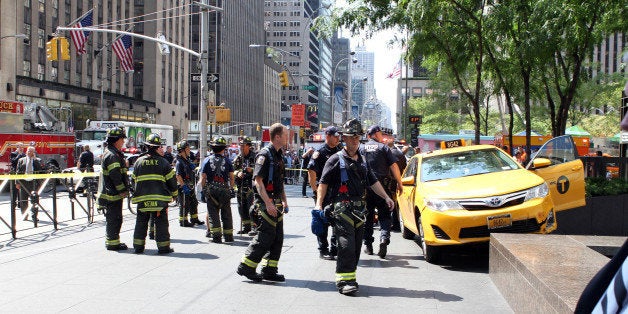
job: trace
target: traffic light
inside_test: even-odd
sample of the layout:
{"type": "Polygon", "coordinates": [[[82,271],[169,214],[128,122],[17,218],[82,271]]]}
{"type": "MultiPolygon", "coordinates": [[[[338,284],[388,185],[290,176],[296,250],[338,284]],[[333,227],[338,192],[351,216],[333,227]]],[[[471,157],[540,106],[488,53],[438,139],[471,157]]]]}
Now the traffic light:
{"type": "Polygon", "coordinates": [[[68,39],[64,37],[59,37],[58,40],[61,52],[61,60],[70,60],[70,56],[69,45],[68,39]]]}
{"type": "Polygon", "coordinates": [[[285,71],[281,71],[279,74],[278,73],[281,86],[286,87],[287,87],[290,85],[289,82],[288,75],[287,71],[283,70],[285,71]]]}
{"type": "Polygon", "coordinates": [[[58,49],[57,42],[58,38],[56,37],[51,38],[46,44],[46,57],[48,61],[57,61],[58,59],[58,49]]]}

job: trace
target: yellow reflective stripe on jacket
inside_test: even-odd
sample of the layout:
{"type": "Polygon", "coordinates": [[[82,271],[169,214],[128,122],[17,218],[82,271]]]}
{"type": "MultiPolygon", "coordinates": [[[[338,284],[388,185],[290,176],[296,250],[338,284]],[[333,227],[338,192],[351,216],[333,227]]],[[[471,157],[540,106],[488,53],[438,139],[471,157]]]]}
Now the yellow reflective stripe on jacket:
{"type": "Polygon", "coordinates": [[[139,245],[144,246],[146,241],[145,239],[134,239],[133,242],[134,245],[139,245]]]}
{"type": "Polygon", "coordinates": [[[138,209],[142,212],[155,212],[160,211],[164,208],[158,207],[145,207],[140,209],[138,209]]]}
{"type": "Polygon", "coordinates": [[[241,262],[246,265],[250,267],[255,269],[257,266],[259,264],[249,259],[245,256],[243,256],[241,262]]]}
{"type": "Polygon", "coordinates": [[[106,238],[105,243],[107,246],[118,245],[120,244],[120,239],[118,238],[119,239],[111,240],[107,240],[106,238]]]}
{"type": "Polygon", "coordinates": [[[165,177],[166,180],[168,180],[172,178],[176,175],[176,173],[174,169],[172,169],[165,177]]]}
{"type": "Polygon", "coordinates": [[[220,233],[222,232],[222,228],[220,227],[213,227],[215,228],[210,228],[210,232],[215,233],[220,233]]]}
{"type": "Polygon", "coordinates": [[[233,229],[224,229],[223,233],[226,235],[232,235],[233,233],[233,229]]]}
{"type": "Polygon", "coordinates": [[[119,162],[115,162],[107,166],[107,171],[109,172],[116,168],[120,168],[121,166],[119,162]]]}
{"type": "Polygon", "coordinates": [[[136,182],[149,181],[156,181],[165,182],[166,180],[164,177],[164,176],[156,174],[147,174],[143,175],[140,175],[135,177],[134,179],[136,182]]]}
{"type": "Polygon", "coordinates": [[[97,199],[103,199],[109,201],[114,201],[121,200],[122,198],[122,196],[118,195],[110,195],[103,193],[98,193],[96,196],[97,199]]]}
{"type": "Polygon", "coordinates": [[[127,187],[123,184],[122,184],[115,186],[116,190],[121,191],[125,190],[126,188],[127,187]]]}
{"type": "Polygon", "coordinates": [[[149,195],[135,196],[132,199],[132,203],[138,203],[144,201],[158,200],[161,201],[170,202],[172,199],[172,197],[164,195],[156,194],[147,194],[149,195]]]}
{"type": "Polygon", "coordinates": [[[353,219],[352,219],[345,214],[344,213],[340,213],[340,215],[338,215],[346,221],[353,226],[355,225],[353,219]]]}
{"type": "Polygon", "coordinates": [[[336,281],[355,281],[356,279],[356,272],[351,272],[347,273],[336,273],[336,281]]]}

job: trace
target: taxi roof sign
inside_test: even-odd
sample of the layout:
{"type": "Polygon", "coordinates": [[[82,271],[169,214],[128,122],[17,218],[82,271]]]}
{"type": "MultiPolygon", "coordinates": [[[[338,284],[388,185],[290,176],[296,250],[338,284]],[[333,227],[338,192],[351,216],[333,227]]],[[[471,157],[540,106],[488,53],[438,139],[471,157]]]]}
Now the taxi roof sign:
{"type": "Polygon", "coordinates": [[[466,146],[466,144],[465,140],[461,139],[454,139],[456,140],[442,141],[441,140],[440,147],[442,149],[444,149],[457,147],[466,146]]]}

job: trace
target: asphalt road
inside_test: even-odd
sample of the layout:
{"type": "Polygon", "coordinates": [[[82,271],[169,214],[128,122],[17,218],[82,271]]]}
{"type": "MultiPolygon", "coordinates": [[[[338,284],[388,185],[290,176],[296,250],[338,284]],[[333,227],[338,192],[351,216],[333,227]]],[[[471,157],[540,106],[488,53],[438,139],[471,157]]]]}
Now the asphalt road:
{"type": "MultiPolygon", "coordinates": [[[[157,255],[155,242],[147,240],[146,252],[140,256],[129,251],[117,252],[106,251],[104,247],[104,216],[96,216],[94,224],[87,224],[85,213],[76,205],[73,221],[66,193],[60,193],[57,199],[58,206],[59,230],[54,230],[48,217],[40,212],[39,227],[33,228],[33,222],[18,220],[17,239],[12,239],[9,228],[0,223],[0,307],[2,312],[160,312],[326,312],[503,313],[512,311],[488,276],[488,255],[486,249],[451,253],[440,266],[425,263],[416,242],[402,239],[401,233],[394,233],[386,259],[362,254],[357,273],[360,290],[354,297],[339,294],[334,286],[335,261],[319,260],[315,237],[310,231],[310,211],[314,201],[301,197],[300,186],[287,186],[290,213],[285,218],[285,242],[278,269],[288,278],[285,283],[252,283],[234,272],[251,237],[238,235],[233,244],[215,244],[207,241],[204,227],[184,228],[177,224],[178,207],[170,210],[170,226],[171,240],[175,253],[165,256],[157,255]]],[[[135,216],[126,210],[120,239],[131,247],[135,216]]],[[[8,192],[0,195],[0,217],[10,223],[8,192]]],[[[232,207],[234,222],[240,226],[235,202],[232,207]]],[[[51,212],[51,198],[44,198],[41,203],[51,212]]],[[[203,203],[199,208],[203,218],[206,211],[203,203]]],[[[84,203],[86,198],[78,197],[84,203]]]]}

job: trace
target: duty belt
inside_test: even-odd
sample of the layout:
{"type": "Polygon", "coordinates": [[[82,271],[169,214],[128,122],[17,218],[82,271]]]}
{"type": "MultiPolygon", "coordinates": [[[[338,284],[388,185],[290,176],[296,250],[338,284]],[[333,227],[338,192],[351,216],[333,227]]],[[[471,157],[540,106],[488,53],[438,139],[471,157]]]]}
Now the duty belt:
{"type": "Polygon", "coordinates": [[[334,216],[340,216],[350,214],[363,223],[366,221],[367,210],[366,209],[366,202],[361,200],[340,200],[335,202],[334,203],[334,216]]]}

